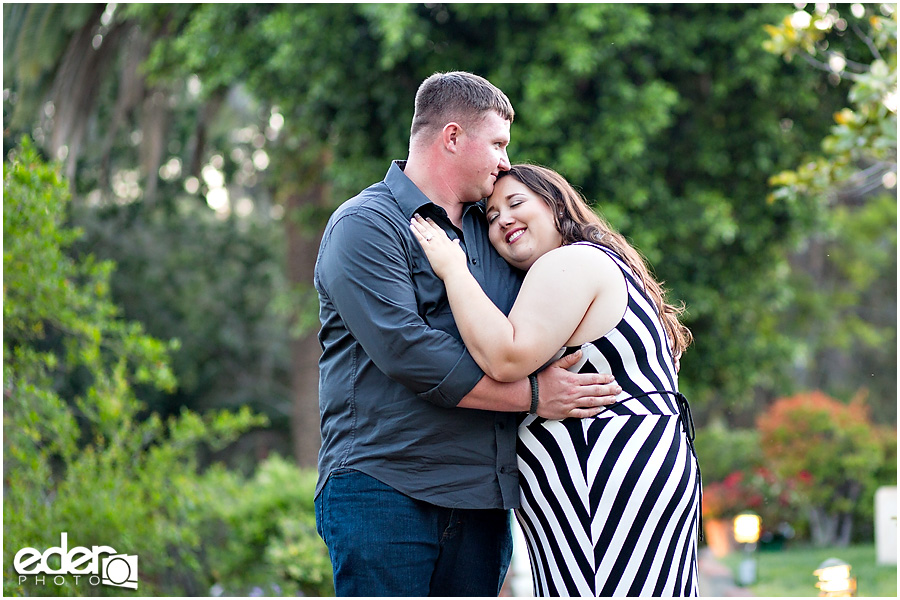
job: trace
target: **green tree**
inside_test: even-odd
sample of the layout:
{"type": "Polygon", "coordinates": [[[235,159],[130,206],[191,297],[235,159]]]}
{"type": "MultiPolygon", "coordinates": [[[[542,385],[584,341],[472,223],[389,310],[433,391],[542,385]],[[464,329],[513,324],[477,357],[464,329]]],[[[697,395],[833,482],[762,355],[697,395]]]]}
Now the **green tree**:
{"type": "Polygon", "coordinates": [[[849,82],[848,103],[833,113],[832,125],[817,151],[803,157],[796,167],[771,176],[770,203],[809,207],[814,226],[792,258],[794,289],[798,290],[787,327],[792,329],[798,344],[797,377],[802,386],[823,388],[841,395],[854,395],[860,387],[868,388],[870,401],[878,420],[896,421],[896,294],[897,52],[897,14],[894,5],[855,5],[845,6],[816,5],[811,11],[796,10],[776,25],[767,25],[766,49],[790,62],[801,57],[835,84],[849,82]]]}
{"type": "MultiPolygon", "coordinates": [[[[168,135],[165,156],[181,161],[181,173],[168,179],[138,168],[134,143],[120,135],[113,160],[130,161],[135,189],[144,190],[144,176],[155,179],[157,203],[174,207],[168,220],[175,236],[177,215],[185,203],[203,204],[210,187],[200,172],[218,155],[227,187],[240,182],[247,154],[264,149],[270,164],[246,193],[258,208],[281,211],[289,292],[277,301],[294,309],[290,372],[295,457],[313,463],[318,442],[315,296],[311,283],[317,241],[324,219],[339,202],[382,176],[390,159],[404,158],[417,83],[436,70],[465,69],[487,76],[508,93],[517,109],[511,152],[514,160],[541,162],[561,170],[646,254],[675,299],[684,299],[697,343],[683,359],[682,382],[701,421],[728,416],[737,406],[752,412],[755,398],[774,398],[792,385],[797,333],[783,326],[802,291],[795,293],[788,263],[788,252],[813,224],[812,209],[804,203],[766,202],[768,176],[799,163],[828,132],[827,117],[846,105],[846,91],[764,50],[765,24],[780,21],[786,8],[776,5],[488,4],[136,5],[118,6],[109,25],[130,22],[150,43],[141,76],[142,85],[169,98],[170,129],[150,128],[143,135],[168,135]],[[239,126],[229,119],[236,97],[253,108],[254,136],[263,146],[247,148],[219,128],[239,126]],[[184,195],[192,177],[198,191],[184,195]],[[232,152],[240,147],[245,159],[233,160],[232,152]]],[[[102,189],[101,160],[83,154],[79,193],[88,195],[102,189]]],[[[114,283],[114,291],[132,289],[130,297],[151,296],[158,290],[114,283]]],[[[103,191],[111,202],[150,203],[141,195],[125,198],[103,191]]],[[[112,114],[116,94],[109,93],[100,114],[112,114]]],[[[139,131],[141,107],[127,121],[139,131]]],[[[152,319],[157,311],[140,308],[140,319],[152,319]]],[[[125,246],[106,237],[111,250],[125,246]]]]}
{"type": "Polygon", "coordinates": [[[114,264],[84,256],[75,261],[66,252],[82,233],[65,224],[69,193],[57,165],[46,165],[27,138],[4,164],[4,349],[4,592],[61,595],[91,593],[68,582],[60,586],[49,577],[44,584],[30,580],[21,585],[13,568],[13,556],[22,547],[47,548],[59,543],[60,532],[67,532],[73,545],[106,545],[141,557],[141,589],[156,593],[196,593],[198,526],[207,516],[203,508],[215,490],[203,484],[218,473],[217,468],[198,475],[198,451],[221,449],[241,432],[264,423],[246,408],[236,413],[218,412],[202,417],[188,411],[165,421],[156,415],[146,416],[132,389],[139,384],[170,390],[177,386],[168,362],[172,346],[146,335],[140,324],[124,320],[109,295],[109,280],[114,264]],[[187,580],[170,579],[172,572],[195,574],[187,580]]]}
{"type": "MultiPolygon", "coordinates": [[[[189,80],[163,85],[148,81],[141,67],[153,38],[166,34],[180,16],[193,10],[193,5],[153,5],[153,18],[137,23],[122,6],[8,5],[3,7],[7,25],[4,118],[6,133],[31,132],[49,156],[65,155],[64,165],[74,192],[68,215],[85,233],[66,252],[74,257],[86,252],[118,263],[110,278],[110,293],[127,319],[140,321],[149,333],[162,339],[179,339],[180,345],[171,352],[173,370],[180,384],[176,390],[161,390],[139,384],[136,395],[164,418],[185,407],[200,410],[246,404],[269,415],[274,433],[254,436],[254,454],[286,446],[290,380],[287,320],[291,313],[284,300],[283,243],[270,199],[254,185],[265,166],[262,140],[269,117],[260,118],[255,103],[239,93],[200,102],[189,80]],[[205,199],[210,192],[219,194],[215,213],[205,199]]],[[[17,135],[7,135],[4,142],[11,145],[17,135]]]]}
{"type": "MultiPolygon", "coordinates": [[[[286,432],[289,409],[289,340],[287,320],[276,301],[285,294],[280,229],[277,223],[261,219],[218,218],[214,212],[187,197],[173,211],[138,203],[126,206],[73,207],[74,218],[86,232],[74,249],[115,258],[119,275],[111,279],[111,294],[125,307],[128,318],[143,322],[150,334],[165,339],[177,339],[180,345],[172,351],[171,367],[179,382],[178,389],[154,391],[143,387],[139,392],[148,407],[164,416],[178,413],[183,405],[198,411],[246,406],[267,415],[276,430],[286,432]]],[[[286,450],[290,444],[273,438],[267,446],[286,450]]]]}
{"type": "MultiPolygon", "coordinates": [[[[137,75],[136,67],[146,52],[148,41],[131,21],[113,18],[116,5],[94,4],[18,4],[4,6],[4,114],[4,145],[4,152],[23,134],[30,135],[49,156],[64,161],[67,180],[75,186],[80,160],[85,156],[102,156],[103,176],[108,180],[115,138],[127,124],[128,115],[144,101],[143,79],[137,75]],[[91,127],[95,118],[102,115],[104,125],[102,133],[91,127]],[[103,114],[104,101],[108,102],[109,114],[103,114]]],[[[144,168],[153,174],[159,165],[158,151],[144,152],[144,168]]],[[[154,124],[145,119],[140,125],[149,132],[154,124]]]]}
{"type": "Polygon", "coordinates": [[[211,512],[217,516],[207,536],[206,553],[210,571],[223,595],[253,595],[253,588],[272,595],[334,596],[333,577],[328,550],[316,531],[314,497],[317,475],[315,470],[299,468],[292,462],[273,454],[262,462],[251,477],[233,477],[224,482],[216,499],[210,506],[211,512]]]}
{"type": "MultiPolygon", "coordinates": [[[[807,74],[784,65],[763,50],[763,25],[782,13],[780,7],[713,5],[391,5],[205,6],[192,13],[173,40],[163,40],[151,51],[151,70],[162,77],[181,78],[196,73],[212,93],[241,80],[256,97],[277,107],[286,120],[271,183],[276,197],[303,199],[287,207],[304,225],[381,176],[388,159],[404,157],[415,87],[434,70],[466,69],[485,75],[508,93],[517,108],[511,151],[514,160],[538,161],[562,170],[645,252],[676,298],[687,300],[689,325],[697,332],[697,347],[683,360],[685,385],[697,402],[716,410],[751,399],[753,387],[785,385],[792,340],[782,334],[771,311],[783,310],[788,298],[778,273],[785,263],[785,249],[805,223],[804,207],[767,204],[765,179],[772,171],[791,165],[825,133],[820,117],[839,105],[842,94],[807,74]]],[[[289,256],[290,265],[304,263],[307,286],[315,246],[289,256]]],[[[312,396],[296,404],[295,413],[313,411],[312,396]]]]}

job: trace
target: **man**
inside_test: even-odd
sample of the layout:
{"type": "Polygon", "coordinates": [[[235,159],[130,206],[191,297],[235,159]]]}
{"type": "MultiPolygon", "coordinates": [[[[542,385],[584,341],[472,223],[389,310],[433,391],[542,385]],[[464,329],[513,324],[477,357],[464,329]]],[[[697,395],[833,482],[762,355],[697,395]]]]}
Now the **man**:
{"type": "Polygon", "coordinates": [[[607,375],[579,375],[563,370],[577,360],[577,355],[544,370],[536,380],[502,384],[486,377],[460,342],[442,282],[435,275],[408,225],[415,212],[431,218],[465,249],[472,271],[490,298],[506,313],[512,307],[522,276],[511,268],[491,248],[480,200],[490,194],[499,172],[510,168],[506,151],[514,112],[505,94],[484,79],[465,72],[438,73],[423,81],[416,96],[408,160],[393,162],[384,180],[344,203],[331,217],[321,243],[315,274],[321,317],[320,404],[322,439],[316,495],[317,528],[330,550],[337,595],[441,596],[497,596],[512,553],[508,509],[519,505],[516,459],[516,414],[530,409],[547,418],[594,415],[620,391],[607,375]]]}

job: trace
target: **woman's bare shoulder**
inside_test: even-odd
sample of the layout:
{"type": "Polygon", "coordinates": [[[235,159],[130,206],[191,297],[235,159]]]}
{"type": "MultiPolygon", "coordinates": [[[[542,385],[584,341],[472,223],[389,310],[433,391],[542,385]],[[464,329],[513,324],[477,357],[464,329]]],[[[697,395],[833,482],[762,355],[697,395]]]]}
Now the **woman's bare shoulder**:
{"type": "Polygon", "coordinates": [[[614,269],[618,270],[618,266],[615,262],[607,253],[598,247],[587,244],[569,244],[547,252],[534,263],[532,270],[536,268],[554,270],[564,266],[579,267],[594,269],[614,269]]]}

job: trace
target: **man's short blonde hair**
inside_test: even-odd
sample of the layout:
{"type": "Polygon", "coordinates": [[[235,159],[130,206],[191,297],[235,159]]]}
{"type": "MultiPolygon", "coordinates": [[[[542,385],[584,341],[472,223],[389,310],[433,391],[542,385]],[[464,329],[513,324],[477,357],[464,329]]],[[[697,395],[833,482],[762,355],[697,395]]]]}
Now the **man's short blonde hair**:
{"type": "Polygon", "coordinates": [[[418,90],[415,99],[415,111],[412,122],[410,137],[411,141],[422,132],[438,132],[447,122],[457,121],[462,125],[480,119],[486,112],[493,111],[512,123],[514,119],[514,110],[507,96],[498,88],[482,77],[464,71],[455,71],[434,74],[423,81],[418,90]]]}

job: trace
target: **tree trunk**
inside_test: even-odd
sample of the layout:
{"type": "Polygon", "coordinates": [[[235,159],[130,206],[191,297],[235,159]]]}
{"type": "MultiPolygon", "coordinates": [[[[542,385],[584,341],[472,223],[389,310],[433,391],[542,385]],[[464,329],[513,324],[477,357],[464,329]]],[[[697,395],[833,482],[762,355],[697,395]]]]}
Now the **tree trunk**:
{"type": "Polygon", "coordinates": [[[813,544],[817,547],[824,547],[832,545],[837,537],[839,521],[837,516],[828,514],[823,508],[817,507],[810,510],[810,531],[813,544]]]}
{"type": "Polygon", "coordinates": [[[329,159],[327,152],[322,152],[313,162],[298,155],[293,172],[285,176],[282,189],[292,190],[284,197],[286,237],[288,246],[287,263],[288,279],[297,305],[297,317],[301,323],[310,323],[291,344],[292,379],[291,384],[292,404],[291,431],[295,461],[302,467],[315,467],[321,441],[319,423],[318,382],[318,362],[321,352],[317,337],[319,328],[317,316],[318,302],[313,283],[314,270],[322,228],[315,220],[315,215],[328,205],[327,187],[322,174],[329,159]]]}
{"type": "Polygon", "coordinates": [[[124,35],[123,51],[125,56],[120,67],[118,88],[116,100],[112,115],[106,125],[106,131],[101,148],[101,166],[99,178],[99,189],[108,190],[111,178],[111,155],[119,130],[126,121],[128,116],[141,102],[144,98],[146,87],[145,77],[141,71],[141,65],[146,59],[149,53],[150,41],[137,26],[132,26],[124,35]]]}
{"type": "Polygon", "coordinates": [[[156,203],[159,178],[159,171],[166,149],[167,132],[170,118],[168,106],[168,95],[163,91],[159,89],[150,93],[144,101],[141,113],[141,129],[143,136],[140,148],[140,161],[142,174],[145,179],[143,194],[143,200],[149,204],[156,203]]]}
{"type": "MultiPolygon", "coordinates": [[[[853,524],[853,513],[850,511],[844,511],[839,514],[837,518],[839,523],[835,543],[839,547],[847,547],[851,543],[853,524]]],[[[862,494],[862,485],[857,481],[850,480],[846,484],[843,491],[850,505],[856,504],[862,494]]]]}
{"type": "Polygon", "coordinates": [[[853,521],[853,517],[852,513],[843,513],[838,517],[839,521],[839,528],[837,537],[834,544],[838,547],[845,547],[849,546],[852,538],[853,521]]]}
{"type": "Polygon", "coordinates": [[[101,80],[110,68],[111,53],[109,49],[116,44],[108,43],[95,49],[92,44],[105,5],[98,4],[79,30],[72,35],[55,74],[50,96],[54,109],[50,134],[45,149],[53,160],[65,157],[65,174],[70,183],[70,187],[74,191],[76,169],[82,141],[86,131],[86,125],[95,107],[101,80]],[[64,146],[67,152],[61,153],[64,146]]]}
{"type": "Polygon", "coordinates": [[[318,367],[317,362],[321,352],[315,330],[292,342],[292,389],[293,405],[291,421],[291,432],[295,459],[298,465],[304,467],[315,467],[321,440],[319,426],[318,383],[318,367]]]}

